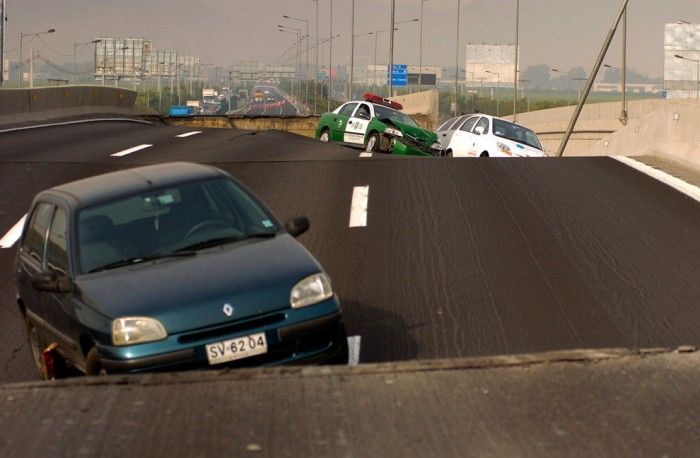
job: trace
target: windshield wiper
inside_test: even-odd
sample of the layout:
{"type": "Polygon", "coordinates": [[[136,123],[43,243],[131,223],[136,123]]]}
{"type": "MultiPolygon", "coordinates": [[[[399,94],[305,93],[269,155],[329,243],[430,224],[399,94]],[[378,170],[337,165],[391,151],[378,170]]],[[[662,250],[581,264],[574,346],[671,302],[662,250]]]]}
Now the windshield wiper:
{"type": "Polygon", "coordinates": [[[178,252],[186,250],[198,250],[226,244],[239,241],[245,240],[249,238],[271,238],[276,236],[276,232],[260,232],[226,237],[219,237],[198,242],[176,250],[174,252],[178,252]]]}
{"type": "Polygon", "coordinates": [[[124,266],[132,265],[159,259],[178,257],[190,257],[198,254],[194,251],[182,251],[155,254],[139,257],[132,257],[113,262],[91,270],[87,273],[92,273],[105,270],[108,270],[124,266]]]}

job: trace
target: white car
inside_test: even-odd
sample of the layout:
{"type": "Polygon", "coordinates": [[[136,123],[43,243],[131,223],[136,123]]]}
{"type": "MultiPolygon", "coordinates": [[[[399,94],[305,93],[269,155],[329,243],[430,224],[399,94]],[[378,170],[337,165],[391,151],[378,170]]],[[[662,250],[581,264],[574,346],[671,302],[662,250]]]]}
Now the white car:
{"type": "Polygon", "coordinates": [[[452,127],[454,132],[445,151],[447,156],[460,157],[546,157],[543,148],[536,134],[531,130],[525,127],[500,118],[481,114],[476,114],[463,120],[462,124],[452,127]]]}

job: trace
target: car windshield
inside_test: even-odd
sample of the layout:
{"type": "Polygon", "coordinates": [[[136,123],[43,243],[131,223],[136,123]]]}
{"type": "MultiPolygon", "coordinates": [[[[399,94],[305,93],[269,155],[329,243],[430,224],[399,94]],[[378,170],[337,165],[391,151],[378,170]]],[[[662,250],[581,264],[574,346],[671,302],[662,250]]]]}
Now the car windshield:
{"type": "Polygon", "coordinates": [[[542,147],[537,136],[533,131],[522,126],[498,119],[493,119],[493,131],[494,135],[519,143],[527,145],[537,149],[542,150],[542,147]]]}
{"type": "Polygon", "coordinates": [[[375,104],[374,107],[376,116],[380,121],[385,122],[388,120],[395,123],[400,123],[414,127],[418,127],[417,123],[413,119],[406,115],[400,112],[390,108],[375,104]]]}
{"type": "Polygon", "coordinates": [[[81,273],[88,273],[159,258],[194,254],[197,250],[254,237],[273,237],[279,228],[274,219],[245,191],[230,179],[221,178],[204,181],[187,183],[123,197],[107,203],[81,210],[78,214],[78,247],[81,273]]]}

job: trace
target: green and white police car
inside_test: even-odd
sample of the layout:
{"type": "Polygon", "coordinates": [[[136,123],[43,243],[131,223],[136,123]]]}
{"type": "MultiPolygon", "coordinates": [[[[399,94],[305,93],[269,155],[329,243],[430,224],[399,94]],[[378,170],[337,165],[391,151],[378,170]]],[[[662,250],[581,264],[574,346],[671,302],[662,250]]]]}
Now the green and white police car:
{"type": "Polygon", "coordinates": [[[326,113],[321,116],[316,130],[316,139],[325,142],[337,142],[352,146],[362,147],[371,152],[381,152],[404,155],[429,156],[442,156],[442,146],[438,142],[436,133],[419,127],[413,119],[400,111],[403,107],[397,102],[386,99],[370,93],[363,94],[364,100],[347,102],[332,112],[326,113]]]}

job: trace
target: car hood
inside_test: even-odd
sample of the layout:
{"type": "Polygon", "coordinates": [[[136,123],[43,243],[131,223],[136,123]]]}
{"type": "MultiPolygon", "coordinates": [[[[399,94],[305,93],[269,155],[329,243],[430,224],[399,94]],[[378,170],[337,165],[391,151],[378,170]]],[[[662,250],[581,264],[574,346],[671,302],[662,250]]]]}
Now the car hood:
{"type": "Polygon", "coordinates": [[[512,152],[514,156],[527,157],[542,157],[547,155],[543,151],[533,147],[524,144],[500,137],[496,137],[498,141],[505,143],[510,147],[512,152]]]}
{"type": "Polygon", "coordinates": [[[76,280],[83,302],[110,319],[127,316],[146,316],[159,319],[170,334],[240,319],[289,308],[290,291],[298,281],[321,270],[320,265],[302,245],[285,232],[272,239],[255,239],[200,251],[197,256],[185,258],[169,258],[83,276],[76,280]],[[234,311],[230,318],[223,313],[224,304],[230,304],[234,311]]]}
{"type": "Polygon", "coordinates": [[[409,136],[429,147],[434,143],[437,142],[437,134],[431,131],[426,130],[418,127],[408,125],[403,123],[391,121],[390,124],[394,124],[401,131],[404,136],[409,136]]]}

